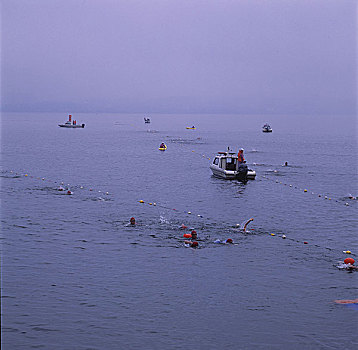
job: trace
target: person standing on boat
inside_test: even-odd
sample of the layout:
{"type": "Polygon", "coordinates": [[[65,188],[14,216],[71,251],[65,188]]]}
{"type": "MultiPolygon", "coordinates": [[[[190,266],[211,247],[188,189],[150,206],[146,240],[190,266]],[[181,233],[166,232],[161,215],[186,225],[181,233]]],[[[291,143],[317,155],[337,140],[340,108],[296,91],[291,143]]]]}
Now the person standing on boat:
{"type": "Polygon", "coordinates": [[[243,153],[244,149],[242,148],[241,147],[238,153],[238,163],[240,164],[245,163],[244,155],[243,153]]]}

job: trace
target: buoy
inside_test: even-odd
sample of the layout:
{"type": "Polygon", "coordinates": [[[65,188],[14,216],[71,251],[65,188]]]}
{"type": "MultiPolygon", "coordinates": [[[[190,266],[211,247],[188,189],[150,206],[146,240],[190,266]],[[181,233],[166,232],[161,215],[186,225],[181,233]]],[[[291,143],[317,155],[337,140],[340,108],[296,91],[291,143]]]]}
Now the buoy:
{"type": "Polygon", "coordinates": [[[304,192],[307,192],[307,189],[304,189],[304,192]]]}
{"type": "Polygon", "coordinates": [[[275,236],[275,234],[273,233],[271,233],[271,236],[275,236]]]}
{"type": "Polygon", "coordinates": [[[285,239],[287,237],[284,235],[282,235],[282,238],[285,239]]]}
{"type": "Polygon", "coordinates": [[[308,242],[306,241],[302,242],[305,244],[308,244],[308,242]]]}
{"type": "Polygon", "coordinates": [[[139,200],[139,203],[144,203],[144,201],[143,200],[139,200]]]}
{"type": "Polygon", "coordinates": [[[348,251],[343,251],[343,253],[347,254],[351,254],[351,251],[347,250],[348,251]]]}
{"type": "Polygon", "coordinates": [[[352,266],[355,262],[356,261],[352,258],[346,258],[345,260],[344,258],[344,263],[347,264],[352,264],[352,266]]]}
{"type": "Polygon", "coordinates": [[[192,236],[192,234],[187,233],[182,235],[184,236],[182,237],[187,238],[191,238],[192,236]]]}

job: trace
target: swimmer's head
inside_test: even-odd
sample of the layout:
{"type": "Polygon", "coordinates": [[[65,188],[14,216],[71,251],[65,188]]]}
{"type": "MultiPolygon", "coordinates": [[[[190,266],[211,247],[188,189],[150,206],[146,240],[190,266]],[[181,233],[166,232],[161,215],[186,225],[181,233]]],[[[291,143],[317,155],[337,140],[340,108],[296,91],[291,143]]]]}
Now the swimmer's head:
{"type": "Polygon", "coordinates": [[[233,240],[230,238],[229,237],[226,241],[226,243],[231,244],[233,244],[233,240]]]}
{"type": "Polygon", "coordinates": [[[198,242],[195,241],[191,243],[191,247],[198,247],[198,242]]]}
{"type": "Polygon", "coordinates": [[[240,148],[239,151],[242,152],[245,150],[242,148],[240,148]]]}
{"type": "Polygon", "coordinates": [[[192,238],[197,238],[197,233],[194,229],[191,233],[192,238]]]}
{"type": "Polygon", "coordinates": [[[353,265],[355,262],[356,261],[352,258],[346,258],[344,261],[345,264],[349,264],[353,265]]]}
{"type": "Polygon", "coordinates": [[[135,219],[136,218],[132,217],[130,219],[130,224],[135,225],[135,219]]]}

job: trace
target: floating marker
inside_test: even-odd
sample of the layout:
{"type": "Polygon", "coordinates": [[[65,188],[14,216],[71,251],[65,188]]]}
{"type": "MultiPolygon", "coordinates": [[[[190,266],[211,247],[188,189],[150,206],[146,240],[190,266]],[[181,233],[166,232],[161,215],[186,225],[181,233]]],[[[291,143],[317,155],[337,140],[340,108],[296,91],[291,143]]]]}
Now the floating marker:
{"type": "Polygon", "coordinates": [[[143,200],[139,200],[139,203],[144,203],[144,201],[143,200]]]}

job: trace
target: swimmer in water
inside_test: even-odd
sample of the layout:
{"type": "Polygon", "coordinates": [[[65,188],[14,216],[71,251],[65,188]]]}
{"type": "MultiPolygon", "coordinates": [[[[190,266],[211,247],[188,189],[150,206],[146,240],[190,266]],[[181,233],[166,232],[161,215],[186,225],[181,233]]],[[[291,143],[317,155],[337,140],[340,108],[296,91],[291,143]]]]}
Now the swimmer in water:
{"type": "Polygon", "coordinates": [[[214,243],[223,244],[233,244],[233,240],[231,238],[227,238],[229,239],[222,241],[218,239],[214,241],[214,243]]]}
{"type": "Polygon", "coordinates": [[[249,223],[255,219],[251,218],[244,224],[243,231],[246,232],[247,232],[246,229],[249,223]]]}
{"type": "Polygon", "coordinates": [[[344,269],[349,271],[358,270],[358,266],[356,266],[354,265],[355,261],[353,258],[346,258],[343,262],[341,261],[337,267],[341,269],[344,269]]]}
{"type": "Polygon", "coordinates": [[[135,219],[136,218],[132,217],[130,219],[130,225],[134,226],[135,225],[136,225],[135,219]]]}
{"type": "Polygon", "coordinates": [[[190,241],[185,241],[184,244],[186,247],[198,248],[199,245],[197,241],[192,241],[194,242],[190,241]]]}
{"type": "Polygon", "coordinates": [[[197,232],[194,230],[192,230],[190,240],[186,240],[185,239],[184,244],[190,245],[195,241],[197,240],[197,232]]]}

